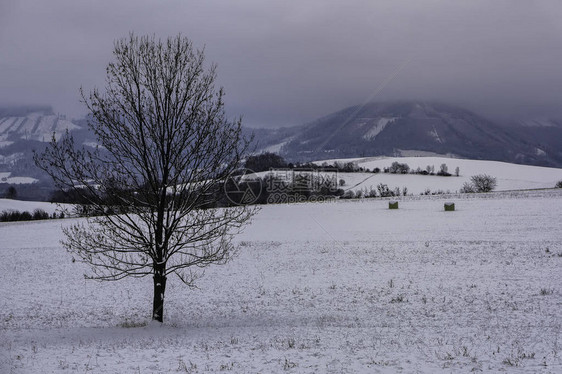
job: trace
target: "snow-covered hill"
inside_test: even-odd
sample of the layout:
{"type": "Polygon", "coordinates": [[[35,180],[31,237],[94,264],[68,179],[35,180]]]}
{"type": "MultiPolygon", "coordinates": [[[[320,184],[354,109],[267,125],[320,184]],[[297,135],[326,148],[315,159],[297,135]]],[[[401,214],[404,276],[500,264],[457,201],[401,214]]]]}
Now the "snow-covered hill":
{"type": "Polygon", "coordinates": [[[256,130],[256,139],[260,150],[275,151],[290,161],[305,161],[335,157],[356,157],[365,155],[404,156],[413,153],[451,154],[464,158],[513,162],[525,164],[562,167],[562,122],[553,120],[532,122],[533,128],[522,122],[512,123],[508,126],[488,119],[465,109],[440,103],[416,102],[389,102],[387,103],[371,103],[350,107],[336,112],[304,125],[286,128],[282,131],[262,129],[256,130]]]}
{"type": "Polygon", "coordinates": [[[58,138],[67,130],[77,130],[79,127],[62,116],[51,114],[46,114],[43,112],[33,112],[28,114],[20,116],[6,116],[0,118],[0,147],[5,147],[12,144],[19,139],[28,140],[33,140],[43,142],[50,142],[54,133],[58,138]]]}
{"type": "Polygon", "coordinates": [[[66,131],[70,131],[78,144],[84,143],[89,135],[85,127],[80,125],[86,121],[69,121],[64,115],[54,114],[50,107],[20,107],[8,108],[0,107],[0,197],[9,185],[24,185],[19,190],[18,196],[28,199],[34,199],[45,198],[45,192],[37,192],[42,188],[48,190],[51,186],[51,180],[44,172],[35,166],[33,159],[33,151],[41,153],[54,136],[58,140],[66,131]]]}
{"type": "Polygon", "coordinates": [[[454,175],[448,177],[412,174],[366,173],[339,173],[337,178],[345,180],[344,189],[357,190],[374,188],[380,183],[386,184],[391,188],[397,187],[402,188],[407,187],[409,193],[419,194],[427,190],[436,191],[449,191],[453,193],[460,190],[464,183],[470,181],[471,176],[479,174],[485,174],[495,177],[498,183],[496,191],[548,188],[553,188],[557,182],[562,180],[562,169],[514,164],[494,161],[471,160],[441,157],[373,157],[369,158],[337,159],[316,162],[317,164],[338,162],[342,163],[353,162],[363,168],[373,170],[377,168],[382,170],[391,166],[393,162],[405,163],[413,170],[419,168],[424,171],[430,165],[437,172],[442,164],[447,164],[448,172],[454,175]],[[457,166],[459,170],[459,176],[454,176],[457,166]]]}
{"type": "Polygon", "coordinates": [[[32,212],[36,209],[41,209],[45,211],[50,214],[55,212],[59,212],[61,207],[70,207],[65,204],[56,204],[47,202],[25,201],[16,200],[8,199],[0,199],[0,212],[7,211],[23,211],[32,212]]]}

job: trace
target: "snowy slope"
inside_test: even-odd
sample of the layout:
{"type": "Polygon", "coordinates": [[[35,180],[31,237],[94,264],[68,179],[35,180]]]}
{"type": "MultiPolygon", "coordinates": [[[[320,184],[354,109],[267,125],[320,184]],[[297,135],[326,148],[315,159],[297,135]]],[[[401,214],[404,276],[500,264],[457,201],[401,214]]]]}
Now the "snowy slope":
{"type": "MultiPolygon", "coordinates": [[[[376,155],[397,156],[402,151],[420,151],[438,154],[453,154],[464,158],[493,160],[534,165],[561,167],[562,163],[562,125],[555,121],[549,121],[550,126],[543,125],[531,127],[515,124],[504,126],[465,109],[441,103],[421,102],[378,102],[349,107],[293,129],[290,140],[279,150],[281,156],[291,162],[299,162],[330,158],[346,158],[364,155],[376,155]]],[[[287,140],[286,134],[277,137],[274,132],[263,130],[255,136],[258,142],[263,141],[268,145],[278,144],[287,140]]]]}
{"type": "Polygon", "coordinates": [[[424,171],[427,166],[434,166],[435,172],[439,170],[441,164],[447,164],[449,173],[454,174],[455,168],[459,167],[460,173],[459,177],[453,176],[447,177],[424,175],[401,175],[380,173],[376,174],[366,173],[339,173],[338,178],[346,180],[345,189],[351,189],[355,190],[375,187],[380,183],[386,184],[390,187],[407,187],[410,193],[418,194],[428,189],[432,191],[440,190],[454,192],[459,190],[465,182],[469,181],[471,176],[479,174],[487,174],[497,178],[498,185],[496,190],[500,191],[526,189],[553,188],[557,181],[562,180],[562,169],[514,164],[495,161],[471,160],[440,157],[400,157],[396,158],[376,157],[374,158],[361,158],[318,161],[317,164],[339,162],[355,162],[359,166],[372,170],[377,167],[382,170],[390,166],[393,162],[406,163],[413,169],[420,168],[424,171]]]}
{"type": "Polygon", "coordinates": [[[562,233],[558,216],[562,208],[562,191],[554,190],[528,193],[464,196],[453,199],[458,209],[454,212],[443,212],[443,200],[433,197],[402,199],[399,210],[388,211],[385,199],[316,204],[274,205],[265,206],[239,238],[239,255],[228,265],[209,268],[195,290],[186,289],[176,278],[168,278],[165,326],[145,326],[151,308],[151,277],[103,283],[85,281],[82,275],[87,270],[60,247],[61,227],[77,220],[0,224],[0,256],[11,261],[0,261],[0,301],[0,373],[68,373],[72,372],[125,373],[179,372],[198,373],[446,373],[459,372],[562,373],[562,289],[559,278],[562,268],[562,233]]]}
{"type": "Polygon", "coordinates": [[[10,137],[18,136],[21,139],[30,140],[34,140],[46,142],[50,141],[54,132],[58,138],[67,130],[75,130],[81,128],[65,118],[57,115],[47,115],[41,112],[34,112],[24,116],[0,118],[0,140],[5,141],[10,137]]]}
{"type": "MultiPolygon", "coordinates": [[[[24,201],[8,199],[0,199],[0,212],[5,211],[15,211],[13,210],[21,211],[25,211],[32,212],[36,209],[41,209],[45,211],[50,214],[54,213],[59,211],[59,205],[47,202],[24,201]]],[[[66,206],[65,204],[60,206],[66,206]]]]}

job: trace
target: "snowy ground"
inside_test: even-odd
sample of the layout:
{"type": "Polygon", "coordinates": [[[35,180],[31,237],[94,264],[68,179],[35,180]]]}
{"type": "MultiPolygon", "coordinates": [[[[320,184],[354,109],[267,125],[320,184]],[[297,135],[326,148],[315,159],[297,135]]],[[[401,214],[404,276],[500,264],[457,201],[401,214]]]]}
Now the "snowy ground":
{"type": "MultiPolygon", "coordinates": [[[[441,164],[446,164],[451,177],[405,174],[407,175],[379,173],[338,173],[338,179],[343,179],[347,183],[341,188],[355,191],[360,190],[369,190],[376,187],[379,183],[387,184],[390,189],[407,187],[409,193],[417,195],[429,189],[433,192],[438,190],[455,193],[460,190],[464,183],[470,181],[471,176],[479,174],[487,174],[496,178],[498,183],[496,190],[501,191],[527,189],[553,188],[558,181],[562,180],[562,169],[523,165],[494,161],[460,159],[441,157],[374,157],[370,158],[363,158],[331,160],[325,162],[331,164],[335,161],[344,163],[352,161],[365,168],[372,170],[377,167],[382,170],[391,166],[392,162],[407,163],[412,170],[419,168],[424,171],[427,166],[434,166],[435,173],[439,171],[441,164]],[[456,166],[459,167],[459,177],[454,176],[456,166]]],[[[316,163],[320,164],[326,161],[319,161],[316,163]]]]}
{"type": "Polygon", "coordinates": [[[560,223],[562,189],[541,192],[488,194],[475,196],[406,198],[400,201],[400,210],[388,210],[387,200],[374,199],[328,203],[265,206],[239,239],[239,256],[229,264],[208,269],[197,290],[186,289],[176,278],[168,282],[165,326],[146,325],[151,305],[151,279],[130,279],[112,283],[99,283],[83,280],[84,265],[74,263],[59,245],[60,226],[74,221],[62,220],[21,223],[0,223],[0,282],[0,373],[136,373],[175,372],[298,373],[527,372],[562,373],[562,227],[560,223]],[[443,212],[444,201],[456,202],[456,212],[443,212]]]}
{"type": "Polygon", "coordinates": [[[71,207],[67,204],[59,205],[47,202],[24,201],[20,200],[6,199],[0,199],[0,212],[7,211],[27,211],[31,213],[36,209],[41,209],[45,211],[50,214],[57,212],[61,212],[61,206],[68,210],[71,207]]]}

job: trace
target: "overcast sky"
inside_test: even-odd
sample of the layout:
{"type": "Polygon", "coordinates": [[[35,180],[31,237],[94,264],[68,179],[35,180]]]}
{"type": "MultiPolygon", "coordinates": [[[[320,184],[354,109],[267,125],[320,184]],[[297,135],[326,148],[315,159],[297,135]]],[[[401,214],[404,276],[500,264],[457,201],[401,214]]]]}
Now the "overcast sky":
{"type": "Polygon", "coordinates": [[[128,35],[130,31],[164,37],[181,33],[193,40],[196,46],[205,48],[207,59],[218,64],[219,84],[225,87],[227,108],[230,115],[243,115],[245,125],[267,127],[301,124],[346,107],[367,101],[400,100],[442,101],[463,106],[490,117],[555,116],[562,118],[562,1],[490,0],[445,1],[303,0],[298,1],[240,0],[158,0],[94,0],[0,0],[0,104],[50,104],[57,111],[76,118],[87,113],[79,101],[79,88],[103,87],[105,67],[110,60],[114,40],[128,35]]]}

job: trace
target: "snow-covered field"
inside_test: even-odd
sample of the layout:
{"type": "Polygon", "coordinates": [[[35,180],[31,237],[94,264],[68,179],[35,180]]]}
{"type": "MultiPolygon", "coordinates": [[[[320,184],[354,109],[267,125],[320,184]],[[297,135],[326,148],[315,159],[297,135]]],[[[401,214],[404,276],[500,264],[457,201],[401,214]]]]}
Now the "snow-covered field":
{"type": "Polygon", "coordinates": [[[239,254],[230,264],[209,268],[195,290],[187,289],[174,277],[168,283],[164,326],[147,325],[151,309],[152,279],[128,279],[108,284],[83,280],[84,268],[60,247],[61,227],[75,220],[59,220],[23,223],[0,223],[0,301],[0,373],[140,373],[175,372],[298,373],[527,372],[562,373],[562,227],[560,223],[562,189],[536,192],[487,194],[474,196],[402,198],[399,210],[388,210],[388,201],[377,199],[326,203],[264,206],[244,233],[238,237],[239,254]],[[444,201],[456,202],[456,212],[443,212],[444,201]]]}
{"type": "Polygon", "coordinates": [[[23,201],[19,200],[5,199],[0,199],[0,212],[7,211],[27,211],[31,213],[36,209],[41,209],[45,211],[50,214],[61,211],[61,207],[70,209],[70,206],[64,205],[59,205],[47,202],[23,201]]]}
{"type": "MultiPolygon", "coordinates": [[[[336,161],[343,163],[353,161],[359,166],[372,170],[376,167],[382,170],[391,166],[392,162],[406,163],[413,170],[419,168],[425,170],[427,166],[433,166],[435,171],[438,172],[441,164],[446,164],[451,177],[405,174],[407,175],[380,173],[376,174],[370,173],[338,173],[338,179],[343,179],[346,183],[342,188],[356,191],[361,189],[366,190],[376,187],[380,182],[386,184],[392,189],[396,187],[400,188],[407,187],[408,193],[419,194],[429,189],[433,192],[440,190],[454,193],[460,190],[464,183],[470,181],[471,176],[479,174],[487,174],[496,178],[498,183],[496,190],[500,191],[528,189],[553,188],[558,181],[562,180],[562,169],[514,164],[495,161],[474,160],[439,157],[380,157],[376,158],[363,158],[332,160],[326,161],[329,165],[336,161]],[[454,176],[456,166],[459,168],[459,177],[454,176]]],[[[325,161],[320,161],[316,163],[321,164],[325,161]]]]}

